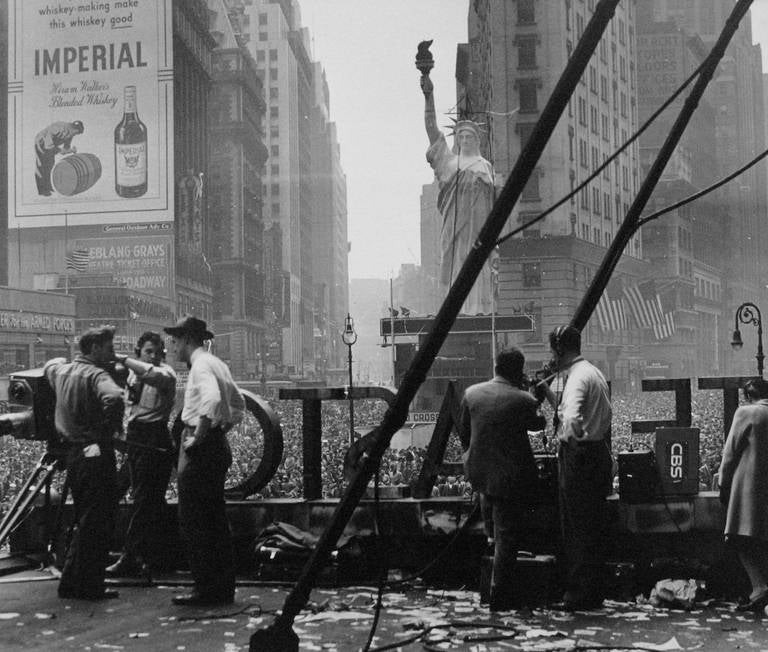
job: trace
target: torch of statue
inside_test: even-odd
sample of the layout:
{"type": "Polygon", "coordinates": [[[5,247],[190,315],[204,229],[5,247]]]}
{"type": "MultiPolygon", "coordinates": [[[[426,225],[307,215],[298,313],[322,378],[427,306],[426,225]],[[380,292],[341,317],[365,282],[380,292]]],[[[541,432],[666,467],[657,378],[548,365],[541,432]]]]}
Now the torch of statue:
{"type": "Polygon", "coordinates": [[[434,60],[430,51],[429,48],[433,41],[432,39],[427,41],[423,41],[418,44],[416,57],[415,61],[415,65],[422,75],[428,76],[431,70],[434,66],[434,60]]]}

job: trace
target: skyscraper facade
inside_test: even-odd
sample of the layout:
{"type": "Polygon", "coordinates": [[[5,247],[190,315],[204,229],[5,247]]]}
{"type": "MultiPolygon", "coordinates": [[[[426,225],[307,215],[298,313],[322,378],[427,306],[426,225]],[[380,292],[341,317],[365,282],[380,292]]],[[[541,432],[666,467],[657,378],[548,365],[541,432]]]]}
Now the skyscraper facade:
{"type": "Polygon", "coordinates": [[[263,358],[266,328],[266,309],[270,288],[265,284],[263,207],[261,177],[267,154],[263,139],[264,103],[262,81],[250,52],[238,42],[232,23],[237,23],[242,14],[228,12],[222,0],[208,0],[212,18],[211,30],[217,44],[212,57],[213,81],[210,105],[211,162],[208,184],[208,204],[212,227],[210,231],[210,263],[213,275],[213,319],[217,336],[215,341],[216,353],[229,364],[237,378],[256,378],[264,374],[263,358]]]}
{"type": "MultiPolygon", "coordinates": [[[[326,166],[328,155],[335,161],[332,176],[336,189],[331,193],[336,219],[346,221],[346,201],[341,168],[333,153],[318,154],[318,140],[313,133],[313,125],[327,130],[324,119],[314,114],[317,108],[320,116],[328,114],[328,93],[322,91],[324,82],[315,79],[317,70],[311,59],[308,30],[301,25],[300,8],[297,0],[226,0],[229,7],[243,13],[241,38],[250,51],[263,78],[267,103],[266,138],[269,156],[264,173],[264,223],[279,222],[282,233],[282,263],[287,274],[290,308],[285,317],[282,341],[283,368],[286,373],[300,375],[316,375],[318,362],[328,357],[325,351],[316,356],[315,347],[322,344],[322,335],[317,341],[315,300],[327,296],[328,307],[319,310],[329,314],[338,310],[338,299],[342,288],[330,290],[318,292],[314,282],[314,254],[315,196],[318,186],[314,173],[313,153],[326,159],[320,166],[326,166]]],[[[334,137],[332,128],[325,136],[330,149],[337,148],[326,136],[334,137]]],[[[337,247],[342,243],[338,232],[333,241],[337,247]]],[[[342,255],[338,250],[333,254],[337,258],[342,255]]],[[[339,278],[344,272],[337,266],[339,278]]]]}
{"type": "MultiPolygon", "coordinates": [[[[535,316],[535,332],[510,336],[523,346],[532,365],[549,359],[547,335],[552,328],[570,320],[625,215],[638,188],[640,172],[639,150],[635,142],[581,191],[541,221],[533,223],[534,218],[574,190],[606,160],[635,130],[638,122],[635,35],[635,2],[620,3],[544,152],[510,218],[508,229],[521,228],[520,236],[506,240],[499,250],[501,254],[497,309],[503,313],[526,312],[535,316]]],[[[511,3],[494,0],[480,0],[469,5],[469,44],[458,52],[459,105],[468,116],[486,125],[485,155],[505,178],[513,167],[594,9],[594,0],[567,0],[563,3],[545,3],[523,0],[511,3]]],[[[626,329],[603,331],[593,316],[583,333],[586,350],[601,364],[611,368],[612,376],[628,379],[632,371],[629,358],[637,355],[638,335],[626,329]],[[606,352],[609,346],[623,348],[625,354],[619,366],[606,352]]],[[[640,234],[633,236],[615,275],[630,283],[641,276],[645,268],[640,234]]]]}

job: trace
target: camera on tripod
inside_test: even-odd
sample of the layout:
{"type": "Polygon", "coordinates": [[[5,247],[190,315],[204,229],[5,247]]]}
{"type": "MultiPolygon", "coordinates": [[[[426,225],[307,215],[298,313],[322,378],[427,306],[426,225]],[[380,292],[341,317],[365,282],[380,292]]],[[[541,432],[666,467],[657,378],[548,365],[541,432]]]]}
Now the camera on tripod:
{"type": "Polygon", "coordinates": [[[57,442],[59,440],[54,423],[55,394],[41,368],[21,371],[13,373],[9,376],[8,401],[8,413],[0,415],[0,435],[11,435],[16,438],[37,441],[57,442]]]}

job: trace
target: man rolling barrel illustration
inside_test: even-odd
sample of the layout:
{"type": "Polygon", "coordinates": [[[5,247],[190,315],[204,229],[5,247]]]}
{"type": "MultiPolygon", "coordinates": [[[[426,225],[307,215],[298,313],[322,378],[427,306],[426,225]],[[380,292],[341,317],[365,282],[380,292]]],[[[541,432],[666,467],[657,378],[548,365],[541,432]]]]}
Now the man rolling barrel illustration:
{"type": "Polygon", "coordinates": [[[35,177],[39,196],[50,196],[53,191],[51,180],[51,172],[56,161],[56,154],[74,154],[77,150],[71,144],[74,136],[84,133],[84,126],[81,121],[67,122],[53,122],[35,136],[35,154],[36,158],[35,177]]]}

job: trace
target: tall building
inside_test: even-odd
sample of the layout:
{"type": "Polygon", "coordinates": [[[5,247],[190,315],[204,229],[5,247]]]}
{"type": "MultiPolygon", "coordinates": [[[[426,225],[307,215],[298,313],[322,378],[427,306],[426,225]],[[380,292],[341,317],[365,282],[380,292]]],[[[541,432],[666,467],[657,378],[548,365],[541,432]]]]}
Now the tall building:
{"type": "MultiPolygon", "coordinates": [[[[762,88],[761,46],[752,44],[751,16],[747,14],[734,36],[707,91],[706,97],[714,109],[717,178],[726,176],[765,149],[765,112],[762,88]]],[[[764,226],[767,210],[766,165],[763,161],[721,188],[718,198],[717,211],[726,219],[724,247],[727,262],[721,287],[717,289],[717,296],[722,297],[726,332],[720,334],[720,340],[727,340],[728,325],[739,305],[746,300],[764,304],[768,296],[764,281],[768,272],[768,260],[765,253],[768,239],[764,226]]],[[[686,33],[699,35],[708,50],[714,44],[734,4],[711,0],[683,4],[672,0],[654,0],[646,4],[652,20],[657,22],[670,21],[686,33]]],[[[726,373],[747,373],[749,368],[729,355],[720,355],[726,359],[726,373]]],[[[706,284],[701,290],[697,282],[697,293],[706,292],[706,284]]],[[[745,336],[752,339],[754,334],[745,332],[745,336]]],[[[745,348],[753,345],[748,341],[745,348]]]]}
{"type": "Polygon", "coordinates": [[[330,95],[324,71],[319,63],[313,62],[313,80],[315,95],[311,116],[312,149],[311,164],[313,221],[312,226],[312,279],[315,287],[314,320],[314,336],[315,372],[322,377],[326,368],[337,368],[342,365],[345,351],[340,339],[340,334],[344,329],[344,320],[349,308],[348,285],[348,254],[346,178],[341,166],[340,150],[335,123],[330,120],[330,95]]]}
{"type": "MultiPolygon", "coordinates": [[[[723,218],[728,216],[716,194],[667,213],[642,228],[644,251],[660,293],[674,318],[676,332],[659,342],[649,334],[644,351],[647,363],[655,367],[667,366],[674,375],[714,375],[722,369],[724,326],[721,299],[729,264],[728,255],[724,248],[714,244],[724,242],[723,218]]],[[[701,64],[709,51],[699,37],[687,33],[671,21],[658,22],[653,19],[652,4],[638,6],[637,32],[638,44],[638,100],[640,119],[643,123],[666,101],[701,64]]],[[[715,111],[706,97],[699,104],[680,140],[654,192],[649,211],[668,206],[703,189],[713,183],[717,174],[715,146],[715,111]]],[[[657,118],[640,138],[641,156],[645,172],[651,165],[669,134],[687,96],[685,92],[657,118]]]]}
{"type": "MultiPolygon", "coordinates": [[[[336,266],[331,287],[331,274],[320,280],[321,287],[317,287],[313,279],[316,252],[314,226],[325,221],[346,222],[346,203],[343,176],[338,160],[336,149],[334,129],[328,126],[328,92],[324,80],[315,78],[321,71],[311,60],[308,30],[301,25],[300,9],[297,0],[226,0],[228,7],[244,12],[240,36],[251,53],[263,78],[267,100],[266,135],[269,156],[263,178],[265,224],[279,223],[282,234],[282,263],[287,274],[290,309],[285,315],[282,342],[283,370],[289,374],[316,375],[326,359],[335,355],[325,331],[330,332],[322,315],[327,314],[328,325],[344,302],[342,289],[335,286],[344,275],[338,260],[342,254],[338,249],[332,255],[336,266]],[[320,201],[321,211],[332,211],[319,219],[315,214],[315,194],[320,183],[314,176],[317,169],[331,170],[333,177],[328,181],[336,186],[320,201]],[[327,131],[325,136],[313,134],[314,127],[327,131]],[[313,154],[324,159],[315,164],[313,154]]],[[[336,248],[341,244],[341,229],[337,229],[332,241],[336,248]]]]}
{"type": "Polygon", "coordinates": [[[213,82],[210,101],[210,123],[211,157],[208,187],[208,203],[212,227],[210,231],[210,262],[213,272],[213,313],[216,353],[229,364],[236,378],[257,378],[264,373],[262,358],[266,332],[265,305],[269,288],[265,286],[261,174],[268,154],[263,141],[263,121],[265,110],[262,82],[254,61],[247,49],[239,44],[232,23],[242,19],[242,14],[235,12],[230,15],[222,0],[208,0],[212,21],[211,30],[217,44],[212,56],[213,82]]]}
{"type": "MultiPolygon", "coordinates": [[[[209,12],[205,0],[164,1],[137,6],[132,24],[121,31],[124,42],[120,65],[81,62],[75,74],[54,64],[57,49],[77,42],[84,58],[94,38],[87,27],[73,35],[63,22],[41,17],[36,0],[9,4],[25,31],[14,35],[13,58],[28,56],[41,45],[50,49],[53,63],[38,80],[17,66],[9,98],[18,108],[10,134],[27,142],[23,152],[32,154],[31,143],[37,143],[42,164],[36,169],[34,157],[13,154],[19,177],[8,186],[13,238],[7,243],[9,284],[15,288],[63,292],[76,295],[76,332],[105,321],[116,326],[116,349],[130,353],[138,336],[146,329],[158,330],[184,312],[212,320],[212,298],[206,185],[208,174],[208,99],[211,81],[211,56],[215,43],[209,31],[209,12]],[[50,99],[40,103],[36,84],[50,99]],[[81,72],[90,66],[87,83],[81,72]],[[33,29],[32,19],[44,21],[33,29]]],[[[93,6],[94,18],[109,11],[108,2],[93,6]]]]}
{"type": "MultiPolygon", "coordinates": [[[[469,46],[459,47],[457,71],[459,106],[470,117],[485,125],[488,133],[484,153],[499,174],[507,177],[532,131],[594,9],[595,1],[568,0],[564,3],[490,0],[478,0],[469,7],[469,46]]],[[[638,189],[640,170],[639,154],[636,142],[583,190],[547,217],[501,245],[498,309],[500,313],[526,312],[535,316],[535,332],[510,337],[525,349],[532,366],[549,360],[547,332],[571,319],[638,189]]],[[[634,132],[638,124],[635,37],[635,2],[620,3],[550,140],[511,217],[508,227],[520,227],[570,193],[634,132]]],[[[609,370],[613,380],[628,379],[633,372],[631,358],[637,357],[638,335],[626,330],[602,331],[594,316],[582,333],[586,352],[609,370]]],[[[614,276],[634,283],[645,271],[641,237],[634,235],[614,276]]]]}
{"type": "Polygon", "coordinates": [[[216,44],[210,32],[208,6],[204,0],[173,1],[174,134],[174,167],[176,183],[175,220],[175,295],[177,314],[194,314],[207,321],[212,321],[212,269],[210,265],[210,227],[205,186],[207,182],[209,157],[209,97],[212,81],[212,52],[216,44]]]}

